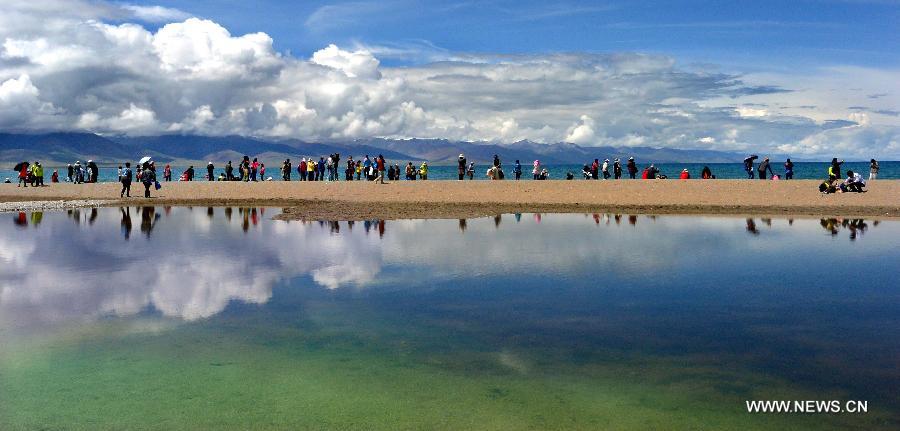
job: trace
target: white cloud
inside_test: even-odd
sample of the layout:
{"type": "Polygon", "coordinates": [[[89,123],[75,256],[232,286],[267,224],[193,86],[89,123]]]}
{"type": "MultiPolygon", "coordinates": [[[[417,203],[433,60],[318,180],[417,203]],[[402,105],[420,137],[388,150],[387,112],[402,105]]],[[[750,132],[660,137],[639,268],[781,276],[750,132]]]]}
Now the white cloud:
{"type": "Polygon", "coordinates": [[[188,13],[177,9],[158,6],[143,6],[126,4],[121,7],[130,12],[134,18],[145,22],[158,23],[184,20],[192,16],[188,13]]]}
{"type": "Polygon", "coordinates": [[[579,122],[571,127],[568,132],[565,139],[568,142],[579,144],[588,144],[595,139],[594,124],[594,120],[590,117],[586,115],[582,115],[579,122]]]}
{"type": "MultiPolygon", "coordinates": [[[[461,55],[430,48],[427,55],[356,44],[351,50],[330,44],[305,59],[276,52],[272,38],[263,32],[236,36],[214,21],[192,18],[169,23],[152,32],[137,23],[120,23],[135,18],[135,8],[111,3],[13,0],[0,17],[0,82],[18,103],[0,102],[0,126],[34,130],[84,130],[131,134],[188,133],[215,135],[231,134],[323,140],[337,140],[378,136],[398,138],[421,137],[465,140],[558,142],[563,140],[586,145],[655,145],[763,152],[803,145],[836,136],[825,132],[848,124],[830,120],[853,118],[861,127],[900,128],[900,116],[873,114],[897,109],[900,87],[897,71],[856,68],[829,68],[796,75],[761,73],[742,75],[681,69],[672,58],[660,55],[624,53],[611,54],[461,55]],[[404,67],[384,67],[375,54],[393,56],[411,55],[440,62],[404,67]],[[868,107],[865,111],[847,109],[855,105],[868,107]]],[[[317,25],[322,17],[341,19],[347,8],[325,8],[309,19],[317,25]]],[[[182,20],[176,12],[151,8],[140,13],[182,20]]],[[[873,156],[883,158],[898,156],[875,148],[873,156]]],[[[831,152],[826,142],[814,145],[826,156],[831,152]]]]}
{"type": "Polygon", "coordinates": [[[369,51],[359,50],[351,52],[345,51],[332,44],[325,48],[315,52],[310,60],[314,63],[343,71],[348,77],[353,78],[358,77],[368,79],[377,79],[381,77],[379,70],[378,72],[379,62],[369,51]]]}

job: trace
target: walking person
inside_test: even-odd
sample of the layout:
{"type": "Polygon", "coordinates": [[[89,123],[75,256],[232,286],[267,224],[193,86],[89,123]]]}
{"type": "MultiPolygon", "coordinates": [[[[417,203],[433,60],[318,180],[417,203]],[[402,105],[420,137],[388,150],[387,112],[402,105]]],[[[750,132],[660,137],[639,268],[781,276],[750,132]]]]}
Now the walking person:
{"type": "Polygon", "coordinates": [[[793,171],[794,163],[790,160],[792,159],[788,158],[785,163],[784,166],[785,168],[785,172],[784,176],[785,180],[789,180],[793,179],[794,172],[793,171]]]}
{"type": "Polygon", "coordinates": [[[590,173],[591,179],[597,180],[599,177],[600,165],[599,160],[595,158],[590,168],[590,173]]]}
{"type": "Polygon", "coordinates": [[[608,180],[611,176],[609,172],[609,164],[610,160],[606,158],[602,165],[602,170],[603,178],[604,180],[608,180]]]}
{"type": "Polygon", "coordinates": [[[126,162],[125,167],[122,171],[120,177],[120,181],[122,185],[122,188],[120,193],[120,197],[130,197],[130,191],[133,175],[130,162],[126,162]]]}
{"type": "Polygon", "coordinates": [[[870,167],[869,180],[871,181],[877,179],[878,172],[879,170],[879,166],[878,162],[874,159],[871,159],[870,163],[870,167]]]}
{"type": "Polygon", "coordinates": [[[17,187],[28,187],[28,178],[29,174],[30,166],[27,162],[23,162],[20,167],[18,177],[18,183],[17,187]]]}
{"type": "Polygon", "coordinates": [[[769,162],[769,158],[767,157],[758,165],[759,177],[760,180],[767,180],[767,173],[773,175],[775,174],[771,167],[769,162]]]}
{"type": "Polygon", "coordinates": [[[754,170],[753,161],[759,157],[756,155],[751,155],[743,160],[744,165],[744,169],[748,176],[748,179],[754,179],[754,170]]]}
{"type": "Polygon", "coordinates": [[[629,157],[626,167],[627,170],[631,179],[635,179],[636,178],[636,174],[638,170],[635,161],[633,157],[629,157]]]}
{"type": "Polygon", "coordinates": [[[145,188],[144,197],[149,198],[151,197],[150,190],[151,186],[155,185],[156,179],[156,175],[153,169],[151,169],[149,162],[142,165],[141,177],[141,181],[145,188]]]}

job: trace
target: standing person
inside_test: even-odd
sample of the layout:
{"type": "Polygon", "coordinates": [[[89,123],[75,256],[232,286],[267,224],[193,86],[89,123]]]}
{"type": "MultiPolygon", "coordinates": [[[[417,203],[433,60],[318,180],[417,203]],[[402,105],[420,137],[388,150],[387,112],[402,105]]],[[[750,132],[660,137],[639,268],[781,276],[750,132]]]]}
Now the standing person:
{"type": "MultiPolygon", "coordinates": [[[[225,177],[226,181],[233,181],[234,179],[232,162],[230,160],[226,163],[225,170],[225,177]]],[[[169,181],[171,177],[171,175],[170,170],[168,176],[170,178],[165,181],[169,181]]],[[[168,164],[167,167],[168,169],[168,164]]]]}
{"type": "Polygon", "coordinates": [[[346,164],[347,165],[345,171],[345,180],[348,181],[353,181],[354,177],[355,165],[355,163],[351,155],[349,157],[346,164]]]}
{"type": "Polygon", "coordinates": [[[517,158],[515,161],[514,170],[515,180],[520,180],[522,172],[522,167],[520,162],[517,158]]]}
{"type": "Polygon", "coordinates": [[[214,171],[214,166],[212,162],[210,161],[207,166],[207,175],[208,181],[213,181],[215,180],[214,171]]]}
{"type": "Polygon", "coordinates": [[[305,157],[301,158],[301,162],[298,165],[298,173],[300,177],[300,181],[307,181],[307,174],[308,170],[307,167],[307,161],[305,157]]]}
{"type": "Polygon", "coordinates": [[[470,161],[467,170],[467,174],[469,178],[469,180],[473,180],[474,178],[475,167],[475,163],[470,161]]]}
{"type": "Polygon", "coordinates": [[[76,161],[73,167],[74,177],[73,182],[76,184],[83,182],[83,170],[80,161],[76,161]]]}
{"type": "Polygon", "coordinates": [[[254,157],[252,162],[250,165],[250,180],[256,183],[259,170],[259,163],[258,158],[254,157]]]}
{"type": "Polygon", "coordinates": [[[363,174],[367,176],[368,176],[369,170],[370,167],[372,163],[368,155],[365,155],[363,162],[363,174]]]}
{"type": "Polygon", "coordinates": [[[533,178],[534,180],[538,180],[540,176],[541,170],[541,166],[540,162],[537,158],[533,163],[533,178]]]}
{"type": "Polygon", "coordinates": [[[120,177],[120,181],[122,184],[122,188],[120,193],[120,197],[130,197],[130,189],[133,177],[133,175],[130,162],[126,162],[125,167],[122,171],[120,177]]]}
{"type": "Polygon", "coordinates": [[[793,173],[794,164],[789,157],[784,164],[785,170],[785,175],[784,173],[785,180],[789,180],[793,179],[794,171],[793,173]]]}
{"type": "Polygon", "coordinates": [[[466,172],[467,165],[467,161],[463,154],[460,154],[458,158],[458,180],[461,181],[464,179],[466,172]]]}
{"type": "Polygon", "coordinates": [[[878,162],[874,159],[871,159],[870,164],[870,169],[869,180],[871,181],[877,179],[878,172],[879,170],[879,166],[878,162]]]}
{"type": "Polygon", "coordinates": [[[768,178],[767,173],[774,175],[774,173],[770,165],[768,156],[758,165],[759,179],[764,180],[768,178]]]}
{"type": "Polygon", "coordinates": [[[67,165],[67,172],[66,181],[69,182],[73,182],[74,180],[74,169],[71,163],[67,165]]]}
{"type": "Polygon", "coordinates": [[[334,165],[333,168],[335,181],[339,181],[339,172],[340,154],[335,152],[333,161],[334,165]]]}
{"type": "Polygon", "coordinates": [[[845,162],[842,160],[838,161],[838,158],[833,158],[830,166],[828,172],[829,175],[833,175],[838,179],[842,178],[841,173],[841,165],[845,162]]]}
{"type": "Polygon", "coordinates": [[[334,161],[333,154],[330,154],[326,160],[326,166],[328,174],[328,181],[334,181],[334,161]]]}
{"type": "Polygon", "coordinates": [[[419,172],[420,176],[422,180],[427,180],[428,168],[427,162],[423,161],[423,162],[420,167],[419,172]]]}
{"type": "Polygon", "coordinates": [[[382,155],[380,153],[376,159],[376,166],[377,172],[376,181],[382,184],[384,184],[385,165],[385,161],[382,155]]]}
{"type": "Polygon", "coordinates": [[[123,169],[121,165],[119,165],[117,171],[117,181],[121,182],[122,172],[123,174],[123,169]]]}
{"type": "Polygon", "coordinates": [[[18,183],[17,187],[21,187],[24,185],[27,189],[28,185],[28,178],[30,166],[27,162],[23,162],[20,168],[18,176],[18,183]]]}
{"type": "Polygon", "coordinates": [[[37,161],[35,161],[32,172],[33,178],[33,186],[44,186],[44,180],[43,176],[44,176],[43,166],[37,161]]]}
{"type": "Polygon", "coordinates": [[[609,159],[605,159],[605,160],[602,165],[602,169],[603,177],[604,180],[608,180],[611,176],[609,172],[609,159]]]}
{"type": "Polygon", "coordinates": [[[592,164],[591,165],[590,171],[591,179],[597,180],[599,177],[600,164],[598,159],[595,158],[592,164]]]}
{"type": "Polygon", "coordinates": [[[614,179],[619,180],[622,176],[622,169],[620,161],[617,157],[614,161],[613,169],[614,173],[614,179]]]}
{"type": "Polygon", "coordinates": [[[361,160],[357,160],[355,164],[355,171],[356,179],[357,181],[361,180],[362,168],[362,162],[361,160]]]}
{"type": "Polygon", "coordinates": [[[265,165],[264,163],[260,163],[259,173],[260,177],[260,181],[266,181],[265,172],[266,170],[265,165]]]}
{"type": "Polygon", "coordinates": [[[285,181],[290,181],[291,171],[291,166],[290,159],[286,159],[283,163],[282,167],[281,168],[282,176],[282,180],[285,181]]]}
{"type": "Polygon", "coordinates": [[[307,172],[306,181],[315,181],[315,176],[317,171],[316,166],[316,162],[311,156],[307,161],[306,165],[307,167],[307,172]]]}
{"type": "Polygon", "coordinates": [[[193,180],[195,176],[195,171],[192,165],[190,165],[188,169],[185,171],[186,175],[186,181],[193,181],[193,180]]]}
{"type": "Polygon", "coordinates": [[[493,166],[499,169],[503,169],[501,167],[501,162],[499,157],[496,153],[493,157],[493,166]]]}
{"type": "Polygon", "coordinates": [[[51,182],[54,183],[58,183],[59,181],[59,175],[58,170],[54,169],[54,170],[51,177],[51,182]]]}
{"type": "Polygon", "coordinates": [[[88,160],[88,164],[90,180],[89,182],[93,183],[97,183],[98,181],[99,173],[99,169],[97,164],[92,160],[88,160]]]}
{"type": "Polygon", "coordinates": [[[324,157],[320,155],[320,159],[317,163],[317,181],[324,181],[325,177],[325,170],[326,166],[324,157]]]}
{"type": "Polygon", "coordinates": [[[156,180],[156,175],[153,169],[152,170],[149,163],[145,163],[142,167],[141,176],[141,181],[145,188],[144,197],[149,198],[151,197],[150,193],[150,189],[154,184],[156,180]]]}
{"type": "Polygon", "coordinates": [[[743,160],[744,165],[744,169],[748,176],[748,179],[754,179],[754,170],[753,161],[759,157],[755,155],[751,155],[743,160]]]}
{"type": "Polygon", "coordinates": [[[626,167],[627,170],[631,179],[635,179],[638,169],[635,162],[633,157],[629,157],[626,167]]]}
{"type": "Polygon", "coordinates": [[[413,166],[412,162],[410,161],[406,167],[405,171],[406,175],[406,180],[414,180],[416,175],[415,173],[415,169],[413,166]]]}

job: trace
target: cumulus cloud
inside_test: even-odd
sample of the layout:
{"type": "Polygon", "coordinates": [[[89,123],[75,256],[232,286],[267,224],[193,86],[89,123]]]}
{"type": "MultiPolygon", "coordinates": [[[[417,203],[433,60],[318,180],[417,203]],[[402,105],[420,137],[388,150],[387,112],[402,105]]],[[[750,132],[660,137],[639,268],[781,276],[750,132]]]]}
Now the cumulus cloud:
{"type": "MultiPolygon", "coordinates": [[[[827,68],[802,76],[758,73],[744,75],[682,69],[671,57],[636,53],[507,55],[472,54],[458,55],[431,49],[426,63],[403,67],[384,67],[376,54],[392,55],[390,51],[361,44],[349,49],[330,44],[304,59],[277,52],[271,37],[264,33],[236,35],[220,24],[169,9],[80,0],[36,2],[13,0],[0,17],[0,127],[21,130],[88,130],[100,133],[135,135],[169,133],[216,135],[232,134],[313,140],[340,140],[374,137],[406,138],[413,137],[498,141],[574,142],[584,145],[646,145],[762,152],[796,148],[809,155],[805,144],[843,134],[825,132],[848,127],[900,129],[900,116],[881,114],[897,109],[900,92],[896,71],[858,68],[827,68]],[[166,23],[153,32],[139,23],[150,21],[166,23]],[[845,107],[865,105],[871,110],[859,113],[845,107]],[[866,120],[851,118],[851,114],[867,114],[866,120]]],[[[306,20],[308,25],[320,25],[323,17],[340,17],[345,10],[325,7],[306,20]]],[[[871,154],[855,151],[842,156],[893,157],[884,147],[871,154]]],[[[822,155],[830,154],[827,144],[818,144],[822,155]]]]}

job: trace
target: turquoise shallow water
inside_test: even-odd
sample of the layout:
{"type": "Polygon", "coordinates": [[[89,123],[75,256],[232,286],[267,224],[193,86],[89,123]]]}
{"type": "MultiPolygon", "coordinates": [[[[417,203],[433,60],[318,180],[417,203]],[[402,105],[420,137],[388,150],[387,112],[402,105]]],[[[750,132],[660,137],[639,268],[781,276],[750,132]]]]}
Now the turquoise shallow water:
{"type": "Polygon", "coordinates": [[[0,233],[0,429],[648,429],[896,429],[899,423],[900,296],[895,279],[900,256],[896,243],[900,229],[897,221],[634,216],[609,214],[567,215],[511,214],[479,219],[301,223],[269,220],[278,209],[128,207],[0,215],[0,233]],[[749,414],[745,400],[867,400],[868,414],[749,414]]]}

